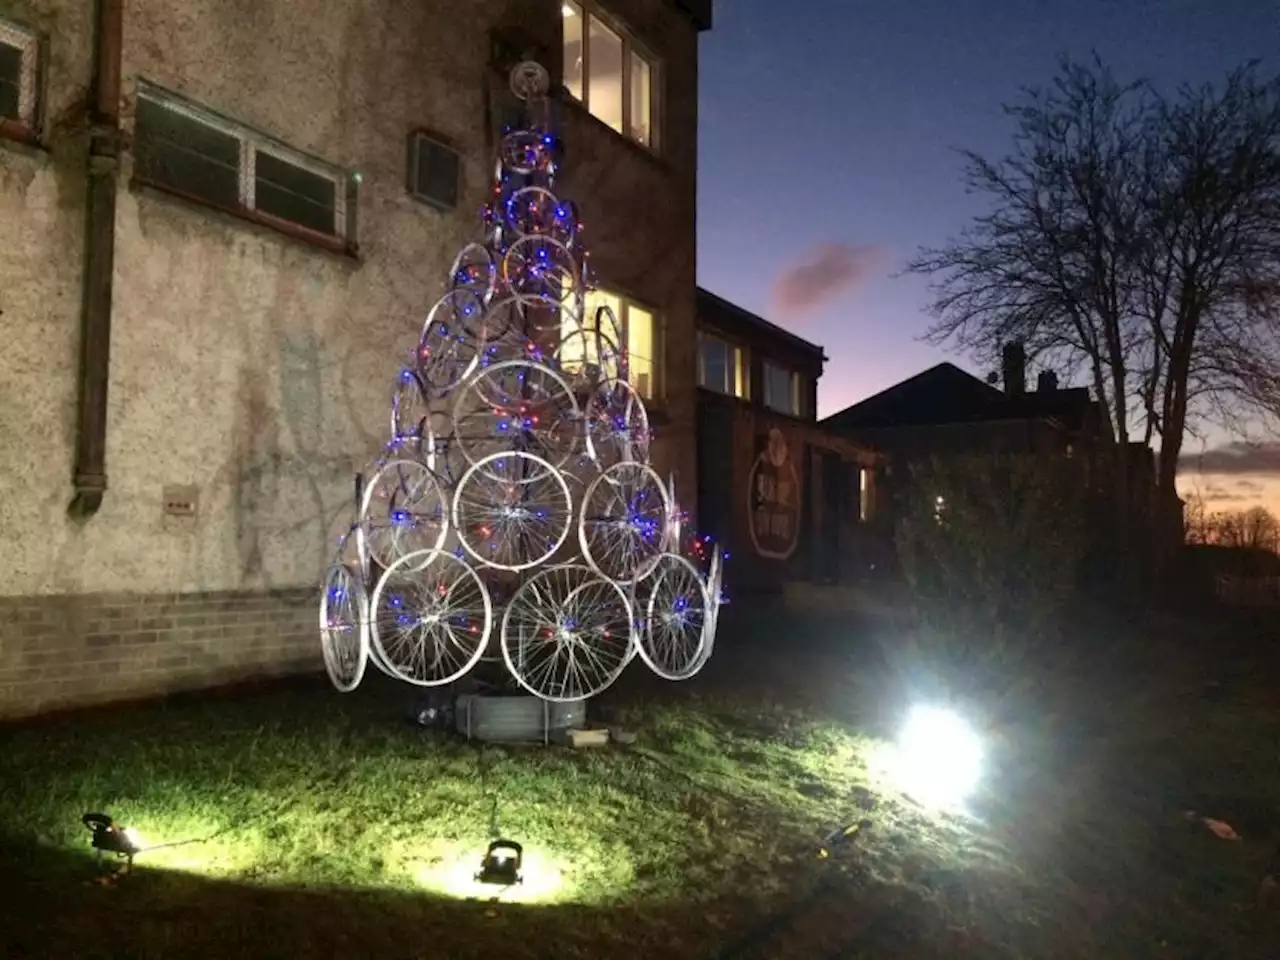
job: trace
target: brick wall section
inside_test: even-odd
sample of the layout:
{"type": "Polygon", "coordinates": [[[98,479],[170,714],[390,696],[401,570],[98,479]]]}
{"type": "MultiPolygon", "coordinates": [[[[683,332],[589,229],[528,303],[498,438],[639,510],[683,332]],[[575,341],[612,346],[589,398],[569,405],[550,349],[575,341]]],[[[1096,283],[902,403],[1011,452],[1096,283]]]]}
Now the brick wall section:
{"type": "Polygon", "coordinates": [[[0,717],[19,717],[57,709],[154,696],[262,677],[322,669],[314,588],[268,593],[197,593],[173,595],[99,594],[65,596],[0,598],[0,717]]]}

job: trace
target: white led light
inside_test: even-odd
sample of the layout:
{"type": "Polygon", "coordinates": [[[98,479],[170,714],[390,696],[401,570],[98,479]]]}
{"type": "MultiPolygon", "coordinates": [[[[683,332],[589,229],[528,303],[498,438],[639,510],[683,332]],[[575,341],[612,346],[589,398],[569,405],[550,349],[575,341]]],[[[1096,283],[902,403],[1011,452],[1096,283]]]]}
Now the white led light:
{"type": "Polygon", "coordinates": [[[951,711],[935,707],[917,707],[912,710],[896,745],[894,761],[894,773],[900,789],[926,806],[937,808],[952,808],[960,805],[973,792],[981,773],[983,750],[979,737],[965,721],[951,711]]]}

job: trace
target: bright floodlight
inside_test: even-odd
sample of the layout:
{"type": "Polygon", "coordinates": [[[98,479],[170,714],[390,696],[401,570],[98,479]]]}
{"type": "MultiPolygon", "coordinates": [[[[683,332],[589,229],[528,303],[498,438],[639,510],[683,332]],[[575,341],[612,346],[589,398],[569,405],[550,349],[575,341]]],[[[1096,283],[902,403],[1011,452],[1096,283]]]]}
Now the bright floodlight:
{"type": "Polygon", "coordinates": [[[951,711],[935,707],[916,707],[912,711],[898,741],[895,760],[895,773],[900,789],[929,807],[946,808],[960,806],[975,787],[981,771],[983,751],[979,738],[964,720],[951,711]]]}

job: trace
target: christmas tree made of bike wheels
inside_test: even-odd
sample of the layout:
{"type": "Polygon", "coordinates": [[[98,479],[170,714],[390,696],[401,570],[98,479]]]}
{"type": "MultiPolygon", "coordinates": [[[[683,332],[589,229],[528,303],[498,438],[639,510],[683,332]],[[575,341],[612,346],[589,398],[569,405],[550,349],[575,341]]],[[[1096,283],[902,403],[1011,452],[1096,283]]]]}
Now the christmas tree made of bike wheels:
{"type": "Polygon", "coordinates": [[[535,63],[523,63],[511,72],[511,88],[522,104],[523,121],[501,138],[492,198],[484,212],[485,240],[465,246],[455,259],[442,295],[425,318],[414,361],[399,372],[393,393],[390,442],[368,472],[357,478],[355,514],[322,586],[320,625],[324,661],[334,686],[347,692],[359,685],[369,661],[390,676],[423,687],[455,682],[482,661],[501,662],[520,688],[549,701],[575,701],[596,695],[612,683],[636,655],[661,677],[678,681],[695,675],[711,655],[721,594],[721,552],[706,539],[685,531],[672,487],[649,464],[650,431],[644,402],[630,383],[623,331],[607,306],[587,314],[588,277],[576,209],[554,193],[560,143],[550,125],[547,72],[535,63]]]}

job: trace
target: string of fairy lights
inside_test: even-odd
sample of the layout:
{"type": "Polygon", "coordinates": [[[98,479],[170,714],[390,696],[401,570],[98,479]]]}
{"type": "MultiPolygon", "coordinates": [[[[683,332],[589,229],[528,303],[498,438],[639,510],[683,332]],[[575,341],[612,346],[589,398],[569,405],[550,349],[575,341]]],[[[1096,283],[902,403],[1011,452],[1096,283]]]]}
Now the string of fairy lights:
{"type": "Polygon", "coordinates": [[[609,307],[587,308],[593,281],[577,208],[554,192],[562,144],[551,127],[546,70],[528,62],[511,71],[511,89],[522,105],[522,121],[502,131],[492,192],[480,215],[485,239],[462,247],[449,271],[446,291],[428,313],[411,359],[395,378],[389,443],[357,482],[352,521],[325,576],[319,609],[324,660],[334,687],[347,692],[361,683],[368,663],[390,676],[421,687],[452,683],[482,662],[502,663],[514,684],[547,701],[577,701],[601,693],[636,656],[661,677],[680,681],[698,673],[712,653],[723,588],[723,553],[710,537],[694,532],[676,500],[674,480],[661,478],[650,462],[653,434],[643,398],[631,384],[625,332],[609,307]]]}

